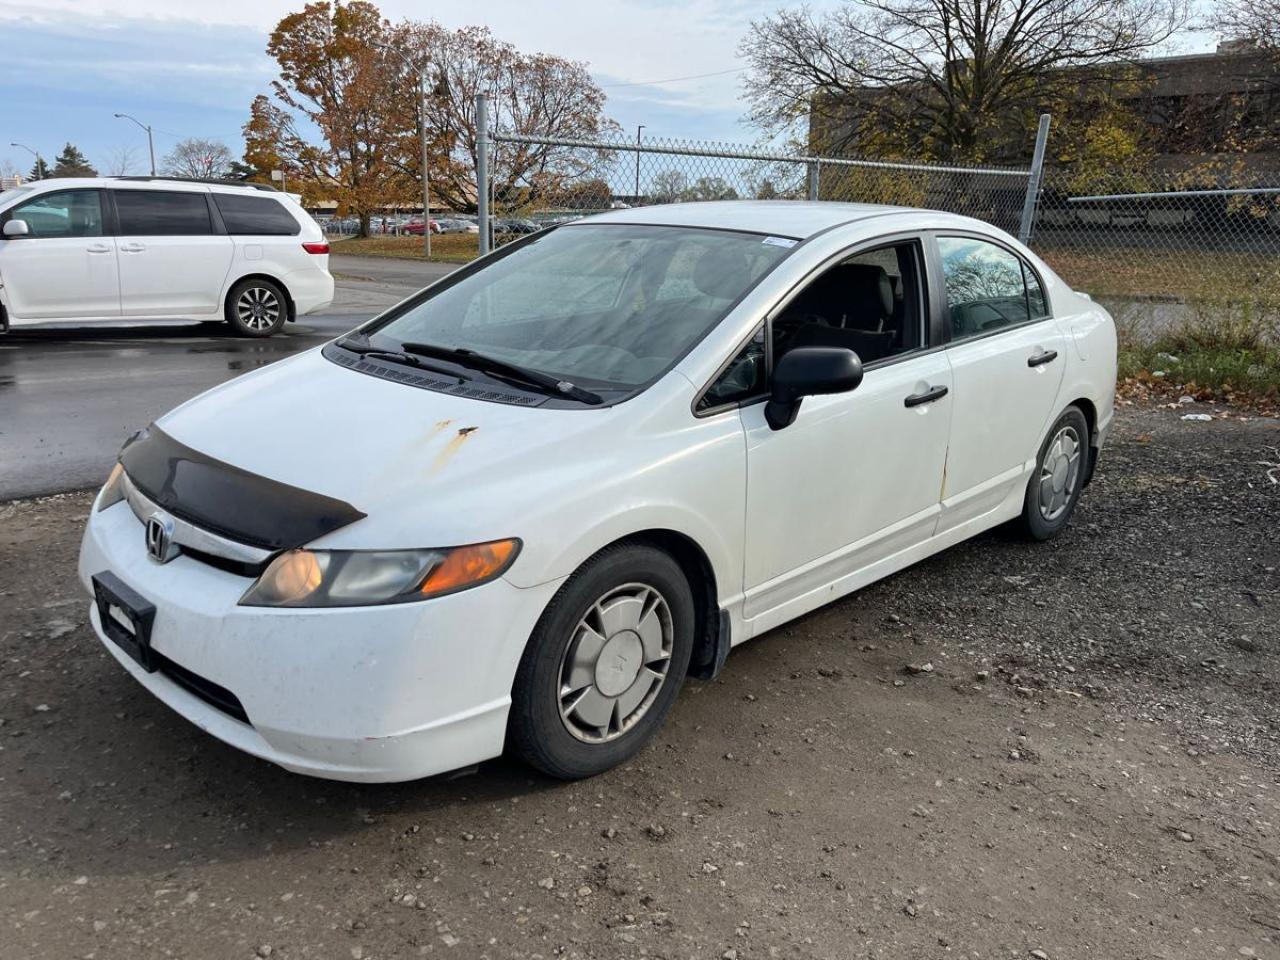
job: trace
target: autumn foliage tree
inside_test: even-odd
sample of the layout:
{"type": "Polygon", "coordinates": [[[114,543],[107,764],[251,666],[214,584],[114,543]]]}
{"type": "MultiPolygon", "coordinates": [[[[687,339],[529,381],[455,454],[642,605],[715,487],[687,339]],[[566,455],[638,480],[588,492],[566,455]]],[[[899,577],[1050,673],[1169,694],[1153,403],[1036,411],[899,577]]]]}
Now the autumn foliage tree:
{"type": "Polygon", "coordinates": [[[340,211],[353,213],[361,222],[361,234],[367,234],[369,217],[381,207],[409,199],[413,189],[396,154],[404,132],[404,117],[388,87],[389,71],[375,44],[386,40],[388,26],[375,5],[366,2],[332,3],[322,0],[282,19],[269,38],[267,50],[279,65],[280,77],[272,83],[273,97],[260,95],[252,102],[250,119],[244,128],[247,164],[259,170],[284,169],[293,189],[300,189],[306,201],[336,199],[340,211]],[[320,132],[318,143],[302,132],[300,118],[320,132]]]}
{"type": "MultiPolygon", "coordinates": [[[[425,74],[429,175],[433,207],[473,211],[477,204],[475,172],[478,146],[474,99],[479,91],[489,94],[491,128],[552,138],[597,138],[618,130],[603,114],[605,95],[592,80],[584,64],[549,55],[523,53],[480,26],[451,30],[433,22],[388,23],[372,3],[319,0],[280,21],[267,46],[281,71],[270,95],[255,98],[246,127],[245,163],[257,170],[286,169],[291,187],[301,189],[306,200],[334,199],[342,210],[358,215],[366,231],[369,215],[387,205],[420,203],[422,169],[416,67],[425,74]]],[[[496,208],[530,206],[563,194],[569,185],[599,176],[602,160],[587,150],[559,146],[494,144],[490,166],[496,208]]]]}

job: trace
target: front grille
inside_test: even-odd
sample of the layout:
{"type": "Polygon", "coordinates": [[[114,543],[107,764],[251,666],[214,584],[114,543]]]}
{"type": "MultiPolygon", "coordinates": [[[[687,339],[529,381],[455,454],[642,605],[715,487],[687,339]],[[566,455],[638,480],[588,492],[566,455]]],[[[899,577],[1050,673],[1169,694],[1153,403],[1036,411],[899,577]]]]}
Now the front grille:
{"type": "Polygon", "coordinates": [[[204,678],[171,660],[153,649],[150,654],[157,671],[194,696],[223,713],[245,724],[251,723],[239,699],[229,690],[204,678]]]}

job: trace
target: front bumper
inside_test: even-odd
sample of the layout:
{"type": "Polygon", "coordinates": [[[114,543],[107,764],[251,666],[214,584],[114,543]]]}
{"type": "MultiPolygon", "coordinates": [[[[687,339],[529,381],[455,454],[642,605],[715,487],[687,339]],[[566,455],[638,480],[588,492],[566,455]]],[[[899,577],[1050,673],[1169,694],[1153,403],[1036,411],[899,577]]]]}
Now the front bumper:
{"type": "Polygon", "coordinates": [[[292,771],[339,780],[382,782],[409,780],[457,769],[498,755],[502,751],[512,681],[527,638],[559,583],[524,590],[501,580],[470,590],[424,602],[357,608],[271,610],[236,606],[251,581],[184,555],[160,565],[146,555],[143,526],[124,502],[90,514],[78,563],[81,582],[92,592],[92,576],[108,570],[156,607],[150,646],[181,669],[231,692],[249,720],[243,723],[162,671],[147,672],[104,634],[95,604],[90,615],[96,633],[122,666],[162,701],[216,738],[292,771]]]}

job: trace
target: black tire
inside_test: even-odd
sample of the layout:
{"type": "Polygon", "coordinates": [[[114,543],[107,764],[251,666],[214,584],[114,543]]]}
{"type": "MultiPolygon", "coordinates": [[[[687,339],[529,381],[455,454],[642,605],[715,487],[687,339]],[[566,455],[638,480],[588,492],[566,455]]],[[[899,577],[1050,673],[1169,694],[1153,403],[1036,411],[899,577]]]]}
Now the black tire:
{"type": "Polygon", "coordinates": [[[623,543],[605,549],[589,560],[562,586],[541,617],[524,652],[514,683],[506,740],[511,752],[533,767],[555,778],[571,780],[594,776],[630,759],[651,739],[675,701],[686,674],[693,645],[695,614],[693,593],[679,565],[669,555],[647,544],[623,543]],[[640,584],[660,594],[670,614],[670,655],[665,679],[629,729],[607,735],[615,737],[601,742],[586,742],[570,730],[570,720],[562,716],[560,697],[563,661],[579,627],[598,600],[640,584]]]}
{"type": "Polygon", "coordinates": [[[281,330],[289,316],[289,301],[282,287],[273,281],[260,278],[248,278],[237,283],[228,294],[224,309],[225,321],[241,336],[258,338],[271,336],[281,330]]]}
{"type": "Polygon", "coordinates": [[[1022,515],[1018,523],[1022,533],[1035,541],[1046,541],[1058,535],[1067,526],[1089,473],[1091,450],[1088,422],[1081,410],[1074,405],[1066,408],[1048,432],[1039,452],[1034,471],[1028,482],[1022,515]],[[1061,435],[1072,439],[1078,450],[1078,461],[1073,465],[1058,468],[1065,474],[1059,493],[1057,477],[1045,475],[1046,459],[1055,448],[1061,435]],[[1042,492],[1048,496],[1054,509],[1046,510],[1042,501],[1042,492]],[[1053,497],[1065,495],[1065,500],[1058,504],[1053,497]],[[1050,491],[1042,489],[1046,483],[1050,491]]]}

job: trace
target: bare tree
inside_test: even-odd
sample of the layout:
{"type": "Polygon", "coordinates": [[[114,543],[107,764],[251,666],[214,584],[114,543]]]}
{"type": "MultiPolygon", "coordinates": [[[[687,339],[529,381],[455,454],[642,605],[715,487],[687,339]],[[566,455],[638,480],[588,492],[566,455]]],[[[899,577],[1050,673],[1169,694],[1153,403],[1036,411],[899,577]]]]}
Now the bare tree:
{"type": "Polygon", "coordinates": [[[863,0],[819,16],[801,6],[753,22],[738,51],[751,67],[743,83],[750,106],[749,119],[771,134],[794,133],[808,120],[811,149],[901,149],[943,157],[982,158],[1014,139],[1022,143],[1029,118],[1059,97],[1078,96],[1082,86],[1122,75],[1133,61],[1165,42],[1189,21],[1188,0],[915,0],[863,0]]]}
{"type": "MultiPolygon", "coordinates": [[[[489,93],[491,127],[505,131],[568,139],[596,139],[616,134],[620,128],[604,115],[605,94],[592,79],[585,64],[549,54],[524,53],[480,26],[449,30],[434,22],[405,21],[394,28],[390,41],[416,62],[428,64],[427,124],[432,141],[432,190],[445,205],[459,210],[476,208],[475,168],[476,152],[475,94],[489,93]]],[[[572,182],[606,176],[609,159],[590,151],[563,146],[493,143],[490,168],[495,202],[501,207],[523,206],[563,191],[572,182]]],[[[420,163],[414,160],[414,140],[410,136],[401,151],[406,171],[415,174],[420,163]]],[[[410,114],[403,126],[413,131],[414,94],[406,90],[398,101],[410,114]]]]}
{"type": "Polygon", "coordinates": [[[1209,25],[1226,39],[1242,41],[1253,44],[1264,50],[1280,54],[1280,0],[1219,0],[1209,17],[1209,25]]]}
{"type": "Polygon", "coordinates": [[[133,144],[117,145],[109,151],[105,171],[108,176],[127,176],[138,172],[140,168],[138,149],[133,144]]]}
{"type": "Polygon", "coordinates": [[[234,158],[228,147],[220,141],[202,138],[188,138],[178,142],[173,151],[163,159],[163,171],[171,175],[196,178],[214,178],[223,177],[227,175],[234,158]]]}

